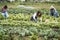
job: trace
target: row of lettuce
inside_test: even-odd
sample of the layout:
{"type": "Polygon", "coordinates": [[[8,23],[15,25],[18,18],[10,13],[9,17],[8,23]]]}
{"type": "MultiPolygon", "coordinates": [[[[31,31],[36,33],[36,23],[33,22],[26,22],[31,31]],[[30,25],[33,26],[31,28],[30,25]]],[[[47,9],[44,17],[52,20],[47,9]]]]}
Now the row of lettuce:
{"type": "MultiPolygon", "coordinates": [[[[21,40],[21,36],[23,40],[23,37],[25,37],[25,36],[31,36],[32,37],[33,35],[36,35],[34,37],[36,36],[38,38],[38,37],[43,37],[43,38],[45,40],[45,39],[48,40],[50,38],[51,40],[52,38],[56,38],[57,40],[59,40],[60,37],[60,28],[58,27],[58,25],[55,24],[53,25],[53,24],[50,24],[48,25],[48,24],[45,25],[45,24],[37,24],[37,23],[33,23],[33,22],[30,23],[29,22],[21,22],[19,23],[18,21],[17,23],[13,22],[12,23],[11,22],[10,23],[2,23],[0,24],[0,38],[1,40],[8,40],[8,39],[13,39],[13,38],[16,38],[18,40],[18,39],[21,40]],[[56,29],[54,29],[56,27],[56,29]],[[51,27],[53,27],[51,28],[51,27]],[[17,36],[18,36],[18,37],[17,36]],[[17,38],[16,37],[17,37],[17,38]],[[20,39],[19,38],[20,38],[20,39]]],[[[36,39],[36,38],[33,38],[36,39]]]]}

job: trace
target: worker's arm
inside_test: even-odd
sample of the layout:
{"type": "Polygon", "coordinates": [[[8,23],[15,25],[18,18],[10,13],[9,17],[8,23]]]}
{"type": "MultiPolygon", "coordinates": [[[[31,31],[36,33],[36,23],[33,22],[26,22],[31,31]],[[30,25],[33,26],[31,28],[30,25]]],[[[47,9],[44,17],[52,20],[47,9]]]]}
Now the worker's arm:
{"type": "Polygon", "coordinates": [[[42,22],[42,17],[40,17],[40,21],[42,22]]]}

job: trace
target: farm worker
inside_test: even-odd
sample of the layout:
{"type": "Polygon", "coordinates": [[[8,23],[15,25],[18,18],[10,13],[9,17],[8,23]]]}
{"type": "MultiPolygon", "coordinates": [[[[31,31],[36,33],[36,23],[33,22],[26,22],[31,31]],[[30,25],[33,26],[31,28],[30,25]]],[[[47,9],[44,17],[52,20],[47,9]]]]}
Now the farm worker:
{"type": "Polygon", "coordinates": [[[58,17],[59,16],[57,11],[52,5],[50,8],[50,15],[56,17],[58,17]]]}
{"type": "Polygon", "coordinates": [[[6,4],[2,9],[2,15],[3,17],[8,18],[9,16],[7,10],[7,9],[8,8],[6,4]]]}
{"type": "MultiPolygon", "coordinates": [[[[41,17],[42,15],[43,14],[39,11],[36,12],[36,14],[35,12],[31,18],[31,20],[37,22],[37,17],[41,17]]],[[[42,18],[39,19],[42,21],[42,18]]]]}

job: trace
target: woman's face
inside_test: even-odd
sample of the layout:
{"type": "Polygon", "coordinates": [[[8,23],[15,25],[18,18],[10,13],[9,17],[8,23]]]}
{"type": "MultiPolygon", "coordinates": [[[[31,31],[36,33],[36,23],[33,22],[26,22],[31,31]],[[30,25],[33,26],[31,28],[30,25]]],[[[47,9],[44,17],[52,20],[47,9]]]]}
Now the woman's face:
{"type": "Polygon", "coordinates": [[[41,13],[38,14],[41,15],[41,13]]]}
{"type": "Polygon", "coordinates": [[[54,10],[54,8],[51,8],[51,10],[54,10]]]}
{"type": "Polygon", "coordinates": [[[37,17],[38,15],[40,18],[41,14],[42,13],[38,13],[37,17]]]}

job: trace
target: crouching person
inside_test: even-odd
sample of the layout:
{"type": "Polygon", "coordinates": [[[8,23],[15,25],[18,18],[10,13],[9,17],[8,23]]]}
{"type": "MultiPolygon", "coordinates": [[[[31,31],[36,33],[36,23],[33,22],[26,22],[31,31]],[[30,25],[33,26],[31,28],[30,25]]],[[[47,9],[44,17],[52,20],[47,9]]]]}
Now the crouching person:
{"type": "Polygon", "coordinates": [[[2,15],[4,18],[8,18],[9,16],[7,10],[7,9],[8,8],[6,4],[2,9],[2,15]]]}
{"type": "Polygon", "coordinates": [[[37,22],[37,17],[41,17],[42,15],[43,14],[39,11],[36,12],[36,14],[35,12],[31,18],[31,21],[33,21],[37,22]]]}
{"type": "Polygon", "coordinates": [[[51,16],[58,17],[59,15],[56,9],[52,6],[50,8],[50,14],[51,16]]]}

